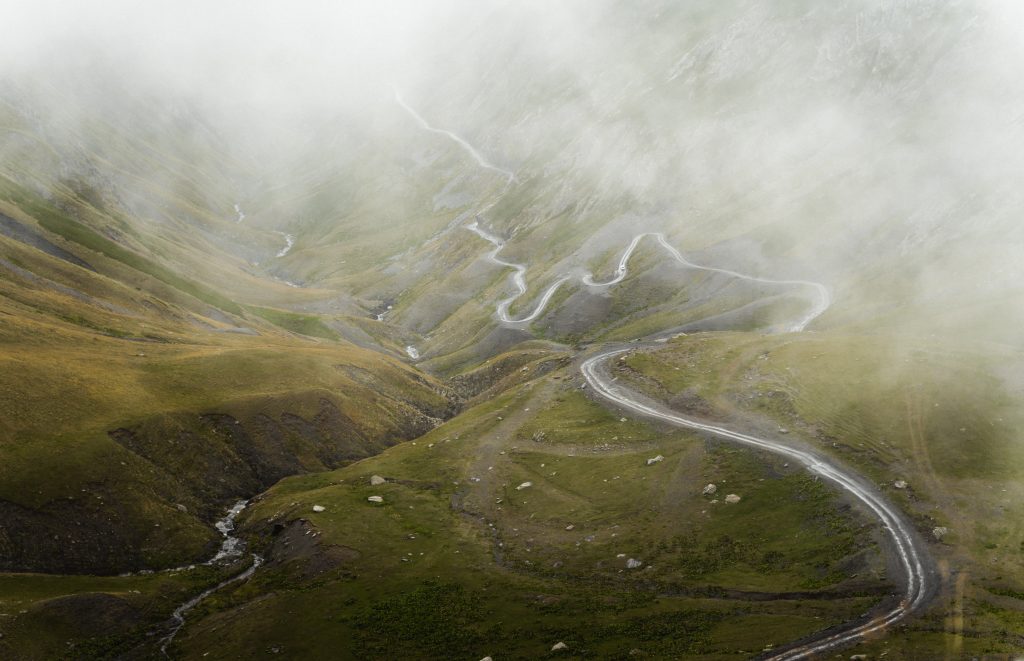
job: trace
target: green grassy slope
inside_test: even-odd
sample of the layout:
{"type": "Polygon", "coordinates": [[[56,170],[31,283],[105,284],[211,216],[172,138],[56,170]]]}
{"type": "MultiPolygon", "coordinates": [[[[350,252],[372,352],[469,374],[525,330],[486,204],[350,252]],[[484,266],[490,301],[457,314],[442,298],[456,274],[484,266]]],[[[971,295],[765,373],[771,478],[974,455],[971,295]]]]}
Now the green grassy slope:
{"type": "Polygon", "coordinates": [[[619,369],[619,376],[652,395],[699,414],[716,410],[734,424],[743,424],[746,416],[767,417],[780,428],[837,456],[871,478],[914,519],[923,536],[930,541],[942,573],[942,594],[925,617],[912,621],[906,630],[869,647],[877,653],[890,648],[890,658],[940,657],[944,654],[1002,652],[1020,647],[1020,602],[1014,599],[1024,585],[1024,531],[1017,523],[1024,515],[1019,506],[1024,452],[1016,437],[1023,422],[1018,402],[1020,354],[1012,349],[903,335],[821,333],[801,336],[753,337],[740,334],[698,335],[677,339],[658,351],[632,354],[619,369]],[[948,529],[939,542],[931,531],[940,527],[948,529]]]}
{"type": "Polygon", "coordinates": [[[866,607],[886,588],[869,525],[838,504],[830,491],[807,477],[745,452],[634,422],[625,422],[580,395],[570,371],[557,370],[478,405],[415,441],[331,473],[285,479],[262,496],[245,518],[245,531],[268,553],[269,564],[244,586],[216,595],[189,626],[175,652],[185,657],[248,658],[269,649],[306,658],[415,656],[419,658],[485,657],[536,658],[563,640],[575,656],[626,657],[634,647],[655,658],[741,658],[772,643],[794,638],[866,607]],[[701,495],[709,481],[721,485],[717,496],[701,495]],[[725,504],[725,493],[742,494],[740,504],[725,504]],[[382,486],[369,484],[374,473],[387,479],[382,486]],[[630,557],[641,561],[639,569],[626,568],[630,557]],[[666,459],[648,466],[647,460],[658,453],[666,459]]]}

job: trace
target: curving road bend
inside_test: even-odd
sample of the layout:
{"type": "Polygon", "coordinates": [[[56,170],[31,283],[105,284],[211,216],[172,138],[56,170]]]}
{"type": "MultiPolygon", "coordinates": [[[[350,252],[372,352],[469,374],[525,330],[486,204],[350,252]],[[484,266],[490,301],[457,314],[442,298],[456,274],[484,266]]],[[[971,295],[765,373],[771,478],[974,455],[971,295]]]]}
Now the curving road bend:
{"type": "MultiPolygon", "coordinates": [[[[790,285],[810,289],[815,299],[811,308],[787,328],[790,333],[804,330],[808,324],[827,310],[831,304],[831,297],[827,288],[823,284],[801,280],[779,280],[746,275],[731,270],[700,265],[688,260],[668,242],[664,234],[659,232],[649,232],[635,235],[621,257],[613,279],[605,282],[596,282],[591,273],[585,273],[579,278],[584,285],[595,288],[603,288],[617,284],[627,277],[629,260],[643,238],[651,236],[677,261],[688,268],[724,274],[748,281],[774,285],[790,285]]],[[[499,320],[505,323],[518,324],[532,322],[540,316],[559,287],[572,277],[567,275],[560,278],[546,289],[532,312],[520,318],[512,318],[509,313],[509,306],[528,291],[525,276],[527,269],[525,265],[502,260],[497,255],[506,244],[502,239],[480,227],[475,221],[465,227],[496,247],[485,256],[492,262],[516,270],[511,279],[517,290],[515,294],[499,302],[496,307],[496,314],[499,320]]]]}
{"type": "Polygon", "coordinates": [[[293,235],[284,232],[276,231],[273,233],[280,235],[285,241],[284,247],[276,253],[275,257],[283,257],[288,254],[294,245],[295,239],[293,235]]]}
{"type": "Polygon", "coordinates": [[[525,265],[504,261],[496,256],[506,244],[503,240],[481,228],[475,221],[465,227],[496,247],[485,256],[492,262],[498,265],[514,269],[512,280],[517,290],[515,294],[498,302],[496,309],[497,316],[502,322],[515,324],[531,322],[540,316],[552,297],[561,285],[568,280],[568,276],[561,277],[545,291],[537,305],[532,312],[518,319],[510,317],[509,310],[510,305],[527,291],[525,276],[527,269],[525,265]]]}
{"type": "Polygon", "coordinates": [[[515,174],[511,171],[498,167],[490,162],[468,142],[458,135],[450,131],[437,128],[431,125],[413,108],[404,101],[397,87],[392,86],[396,103],[404,109],[416,122],[423,130],[444,136],[455,142],[467,152],[476,162],[480,167],[497,172],[506,177],[508,185],[517,180],[515,174]]]}
{"type": "Polygon", "coordinates": [[[829,481],[850,494],[867,507],[879,520],[888,536],[905,578],[903,597],[896,607],[867,621],[849,624],[838,631],[819,636],[767,658],[777,661],[803,659],[856,642],[869,634],[881,631],[902,619],[924,603],[933,591],[926,550],[920,546],[911,526],[900,513],[875,490],[852,474],[836,466],[820,455],[775,441],[700,422],[683,416],[660,405],[642,400],[636,393],[614,385],[608,375],[607,366],[609,359],[635,349],[630,347],[603,352],[585,360],[580,367],[586,381],[597,394],[621,408],[643,416],[771,452],[802,464],[810,471],[829,481]]]}

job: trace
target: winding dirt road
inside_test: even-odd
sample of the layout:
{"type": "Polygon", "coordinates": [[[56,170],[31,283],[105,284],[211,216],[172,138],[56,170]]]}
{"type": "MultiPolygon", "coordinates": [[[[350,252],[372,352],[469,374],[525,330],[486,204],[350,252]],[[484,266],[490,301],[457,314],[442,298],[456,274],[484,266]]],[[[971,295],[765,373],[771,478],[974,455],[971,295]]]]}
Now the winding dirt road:
{"type": "Polygon", "coordinates": [[[897,622],[925,603],[934,590],[927,554],[906,519],[872,487],[856,476],[832,464],[825,458],[811,451],[799,449],[777,441],[750,435],[690,419],[654,402],[645,401],[635,392],[613,384],[607,370],[607,363],[611,358],[633,350],[629,347],[604,352],[585,360],[581,366],[583,376],[596,393],[620,408],[642,416],[771,452],[801,463],[810,471],[831,482],[863,503],[881,523],[897,556],[905,580],[903,597],[896,607],[868,620],[849,623],[836,632],[814,637],[768,657],[778,661],[810,658],[818,654],[856,642],[868,634],[880,631],[897,622]]]}
{"type": "MultiPolygon", "coordinates": [[[[905,517],[865,480],[816,452],[773,439],[756,436],[690,419],[614,382],[607,371],[610,359],[636,349],[657,346],[655,342],[665,336],[665,332],[645,338],[646,342],[604,350],[584,360],[580,368],[584,378],[596,394],[616,407],[641,416],[777,454],[802,464],[811,472],[834,484],[864,505],[879,520],[903,578],[903,594],[898,604],[876,615],[863,617],[790,644],[762,658],[774,661],[792,661],[809,658],[853,644],[870,634],[883,631],[923,606],[936,592],[935,572],[926,547],[905,517]]],[[[642,233],[633,237],[620,259],[615,276],[607,282],[596,282],[588,272],[580,278],[584,286],[604,288],[617,284],[628,276],[628,261],[644,237],[651,236],[678,262],[690,268],[720,273],[744,280],[774,285],[791,285],[813,293],[812,305],[784,330],[799,333],[831,306],[829,290],[820,283],[801,280],[776,280],[746,275],[732,270],[699,265],[689,261],[659,233],[642,233]]],[[[505,261],[497,256],[506,243],[474,222],[466,227],[495,247],[486,256],[492,263],[515,270],[511,278],[517,292],[496,304],[496,317],[504,324],[525,324],[539,318],[555,293],[571,276],[567,275],[558,279],[545,290],[531,313],[519,318],[512,318],[508,311],[512,303],[527,292],[526,265],[505,261]]],[[[418,120],[423,129],[446,135],[470,152],[480,166],[506,174],[508,184],[515,182],[515,175],[492,165],[464,140],[453,133],[431,127],[412,109],[404,103],[396,90],[395,100],[418,120]]]]}

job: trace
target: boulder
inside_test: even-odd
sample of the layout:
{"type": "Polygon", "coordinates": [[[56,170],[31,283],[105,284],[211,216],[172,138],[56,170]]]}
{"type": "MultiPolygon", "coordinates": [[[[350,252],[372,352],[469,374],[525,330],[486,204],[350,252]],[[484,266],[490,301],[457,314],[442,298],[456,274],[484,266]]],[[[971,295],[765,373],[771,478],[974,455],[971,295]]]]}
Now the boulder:
{"type": "Polygon", "coordinates": [[[717,492],[717,486],[712,483],[708,483],[704,488],[701,493],[706,496],[713,495],[717,492]]]}
{"type": "Polygon", "coordinates": [[[639,559],[629,558],[626,563],[626,567],[629,569],[635,569],[641,567],[643,563],[639,559]]]}
{"type": "Polygon", "coordinates": [[[739,495],[733,494],[728,494],[725,498],[725,502],[730,504],[734,504],[740,502],[741,498],[739,495]]]}
{"type": "Polygon", "coordinates": [[[933,535],[936,540],[941,540],[944,536],[948,534],[949,530],[947,527],[942,526],[938,527],[935,527],[932,532],[933,535]]]}
{"type": "Polygon", "coordinates": [[[522,490],[528,488],[532,486],[532,482],[528,481],[521,483],[520,485],[515,488],[518,490],[522,490]]]}
{"type": "Polygon", "coordinates": [[[893,485],[896,489],[906,489],[908,485],[907,481],[901,480],[896,480],[893,485]]]}
{"type": "Polygon", "coordinates": [[[325,511],[325,507],[321,505],[313,505],[312,510],[315,512],[321,512],[325,511]]]}
{"type": "Polygon", "coordinates": [[[366,499],[370,502],[377,503],[383,503],[383,498],[380,496],[371,496],[366,499]]]}
{"type": "Polygon", "coordinates": [[[557,642],[551,649],[552,652],[556,651],[567,650],[568,646],[563,642],[557,642]]]}
{"type": "Polygon", "coordinates": [[[660,454],[652,458],[647,459],[646,464],[648,465],[652,465],[656,463],[662,462],[665,457],[660,454]]]}
{"type": "Polygon", "coordinates": [[[372,475],[370,478],[370,484],[373,486],[377,486],[385,484],[386,479],[381,476],[377,475],[372,475]]]}

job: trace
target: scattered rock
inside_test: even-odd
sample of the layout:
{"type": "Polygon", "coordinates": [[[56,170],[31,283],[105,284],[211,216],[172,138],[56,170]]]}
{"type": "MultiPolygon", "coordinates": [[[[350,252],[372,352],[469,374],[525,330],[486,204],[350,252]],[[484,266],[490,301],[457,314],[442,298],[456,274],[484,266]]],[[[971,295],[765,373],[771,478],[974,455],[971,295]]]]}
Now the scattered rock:
{"type": "Polygon", "coordinates": [[[556,651],[567,650],[568,646],[563,642],[557,642],[551,649],[551,651],[556,651]]]}
{"type": "Polygon", "coordinates": [[[739,495],[733,494],[728,494],[725,498],[725,502],[730,504],[734,504],[740,502],[741,498],[739,495]]]}
{"type": "Polygon", "coordinates": [[[708,483],[704,488],[701,493],[706,496],[710,495],[714,495],[717,491],[717,486],[712,483],[708,483]]]}
{"type": "Polygon", "coordinates": [[[896,480],[893,485],[896,489],[903,489],[907,488],[908,484],[906,481],[902,480],[896,480]]]}
{"type": "Polygon", "coordinates": [[[626,567],[629,569],[633,569],[641,567],[643,563],[639,559],[629,558],[626,563],[626,567]]]}
{"type": "Polygon", "coordinates": [[[932,533],[936,540],[941,540],[944,536],[948,534],[949,530],[947,527],[942,526],[933,528],[932,533]]]}
{"type": "Polygon", "coordinates": [[[321,512],[325,511],[325,507],[321,505],[313,505],[312,510],[315,512],[321,512]]]}
{"type": "Polygon", "coordinates": [[[377,503],[383,503],[383,498],[380,496],[371,496],[366,499],[370,502],[377,503]]]}
{"type": "Polygon", "coordinates": [[[652,458],[647,459],[646,464],[648,465],[652,465],[656,463],[662,462],[665,457],[660,454],[652,458]]]}
{"type": "Polygon", "coordinates": [[[518,487],[515,488],[518,490],[522,490],[528,488],[532,486],[532,482],[528,481],[521,483],[518,487]]]}

